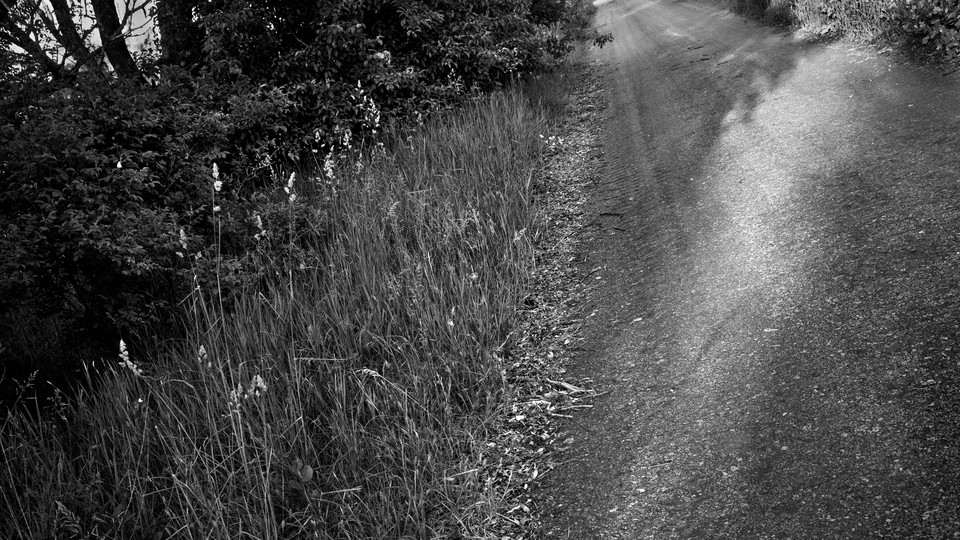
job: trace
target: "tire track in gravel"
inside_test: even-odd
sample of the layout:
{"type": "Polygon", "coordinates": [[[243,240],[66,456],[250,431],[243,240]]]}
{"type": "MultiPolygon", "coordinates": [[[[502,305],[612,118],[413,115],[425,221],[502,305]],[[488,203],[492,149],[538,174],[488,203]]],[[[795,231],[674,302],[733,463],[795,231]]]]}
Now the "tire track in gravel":
{"type": "Polygon", "coordinates": [[[586,320],[587,349],[570,368],[573,375],[592,378],[604,395],[568,427],[575,441],[565,465],[547,477],[540,494],[554,503],[548,529],[551,538],[960,538],[960,184],[960,93],[956,77],[896,64],[875,53],[843,44],[811,44],[695,1],[615,0],[601,4],[598,21],[616,40],[597,55],[607,63],[610,110],[606,124],[606,176],[593,194],[593,211],[602,227],[588,255],[589,268],[598,268],[595,314],[586,320]]]}

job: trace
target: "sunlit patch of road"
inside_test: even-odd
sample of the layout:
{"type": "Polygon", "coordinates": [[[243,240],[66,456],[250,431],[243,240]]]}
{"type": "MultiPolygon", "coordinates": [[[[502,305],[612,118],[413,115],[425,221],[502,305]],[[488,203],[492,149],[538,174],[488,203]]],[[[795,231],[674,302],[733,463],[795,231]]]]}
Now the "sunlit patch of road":
{"type": "Polygon", "coordinates": [[[595,351],[575,371],[600,381],[608,393],[581,422],[592,427],[574,448],[578,458],[557,484],[574,486],[562,498],[570,517],[560,520],[576,538],[738,538],[926,536],[960,530],[960,518],[942,512],[960,499],[960,475],[941,469],[960,456],[960,443],[943,444],[954,433],[960,401],[952,392],[927,396],[934,380],[960,384],[960,364],[954,362],[960,334],[949,336],[960,311],[960,237],[953,226],[960,220],[960,185],[956,182],[960,97],[956,86],[915,68],[898,66],[872,52],[840,44],[821,46],[751,24],[709,5],[694,2],[620,1],[602,5],[600,20],[616,39],[602,55],[610,64],[612,112],[608,123],[608,175],[597,196],[597,213],[619,216],[616,229],[605,230],[589,264],[603,269],[599,315],[593,322],[595,351]],[[935,520],[918,524],[927,506],[937,508],[935,520]]]}

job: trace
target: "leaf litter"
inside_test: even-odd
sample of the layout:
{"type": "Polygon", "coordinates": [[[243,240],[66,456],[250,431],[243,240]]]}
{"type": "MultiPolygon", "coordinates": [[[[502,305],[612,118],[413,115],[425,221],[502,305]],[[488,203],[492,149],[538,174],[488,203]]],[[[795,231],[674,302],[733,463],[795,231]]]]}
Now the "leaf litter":
{"type": "Polygon", "coordinates": [[[572,419],[576,411],[592,407],[589,402],[597,395],[589,380],[568,380],[564,366],[582,343],[581,326],[583,301],[595,285],[585,277],[593,272],[580,267],[580,246],[585,240],[586,215],[584,209],[587,188],[599,180],[602,164],[602,116],[606,107],[598,63],[581,61],[572,66],[570,75],[576,82],[544,149],[544,164],[533,178],[541,225],[536,235],[536,259],[528,295],[520,304],[514,345],[504,360],[504,373],[511,399],[497,417],[491,420],[492,442],[487,442],[480,476],[500,498],[500,509],[486,529],[502,540],[536,539],[542,535],[541,513],[532,492],[534,485],[561,464],[558,455],[574,441],[563,432],[562,421],[572,419]]]}

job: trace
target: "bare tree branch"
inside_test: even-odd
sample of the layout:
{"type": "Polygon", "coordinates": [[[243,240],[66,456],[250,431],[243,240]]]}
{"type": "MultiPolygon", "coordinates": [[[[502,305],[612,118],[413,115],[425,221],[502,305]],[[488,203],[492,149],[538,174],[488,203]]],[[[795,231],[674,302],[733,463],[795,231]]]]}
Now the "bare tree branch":
{"type": "Polygon", "coordinates": [[[10,36],[12,44],[20,48],[24,51],[44,68],[50,75],[56,79],[60,79],[64,76],[62,66],[47,54],[40,45],[38,41],[32,38],[28,32],[16,25],[6,21],[4,24],[4,29],[10,36]]]}
{"type": "Polygon", "coordinates": [[[77,31],[77,22],[74,20],[71,9],[66,0],[49,0],[59,29],[60,42],[68,55],[74,58],[77,69],[89,63],[92,57],[91,52],[85,44],[83,39],[77,31]]]}

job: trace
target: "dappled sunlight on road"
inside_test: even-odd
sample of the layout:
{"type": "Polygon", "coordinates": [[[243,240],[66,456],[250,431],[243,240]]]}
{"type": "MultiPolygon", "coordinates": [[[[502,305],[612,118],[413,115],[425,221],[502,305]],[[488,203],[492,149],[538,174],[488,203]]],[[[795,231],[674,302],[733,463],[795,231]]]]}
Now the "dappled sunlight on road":
{"type": "MultiPolygon", "coordinates": [[[[938,441],[960,439],[960,427],[913,387],[960,379],[949,352],[960,348],[956,313],[960,312],[960,183],[960,93],[956,84],[850,45],[816,45],[742,21],[711,6],[694,2],[622,1],[602,7],[600,22],[614,29],[615,43],[600,56],[612,62],[607,176],[599,190],[596,214],[618,216],[615,227],[604,227],[590,266],[600,269],[601,314],[593,324],[595,352],[582,370],[610,392],[589,415],[590,435],[580,446],[589,459],[576,467],[578,515],[580,537],[631,538],[700,537],[856,537],[913,532],[924,505],[944,509],[960,501],[960,473],[944,473],[944,464],[960,459],[960,446],[927,443],[920,433],[934,432],[938,441]]],[[[960,406],[955,392],[936,398],[960,406]]]]}

